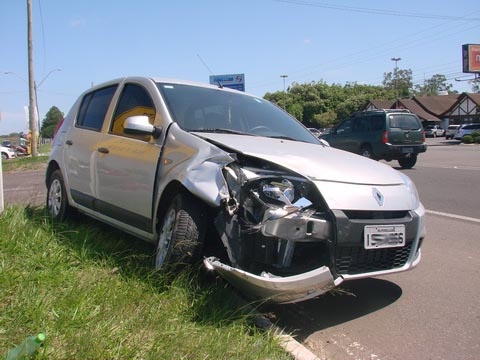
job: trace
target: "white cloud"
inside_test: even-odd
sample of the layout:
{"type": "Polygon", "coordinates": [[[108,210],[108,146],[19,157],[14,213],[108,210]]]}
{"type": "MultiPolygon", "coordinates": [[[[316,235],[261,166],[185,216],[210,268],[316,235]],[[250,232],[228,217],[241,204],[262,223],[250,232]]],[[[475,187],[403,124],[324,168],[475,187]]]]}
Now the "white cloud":
{"type": "Polygon", "coordinates": [[[76,18],[70,21],[70,26],[74,28],[76,28],[81,27],[85,25],[85,20],[82,18],[76,18]]]}

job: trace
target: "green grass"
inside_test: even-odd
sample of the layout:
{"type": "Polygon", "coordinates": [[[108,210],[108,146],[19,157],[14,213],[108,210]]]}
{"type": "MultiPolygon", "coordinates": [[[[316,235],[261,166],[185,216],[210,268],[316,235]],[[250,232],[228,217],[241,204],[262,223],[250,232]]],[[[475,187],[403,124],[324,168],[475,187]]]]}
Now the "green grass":
{"type": "Polygon", "coordinates": [[[153,271],[151,267],[153,248],[148,244],[93,221],[82,217],[67,224],[52,223],[42,209],[23,208],[7,206],[0,218],[0,357],[28,336],[44,331],[48,339],[38,355],[37,359],[290,359],[280,347],[272,333],[259,330],[253,324],[253,314],[239,303],[229,287],[211,275],[206,275],[199,265],[178,271],[175,275],[153,271]]]}
{"type": "Polygon", "coordinates": [[[2,169],[4,172],[19,171],[32,170],[36,170],[45,168],[48,160],[48,156],[41,156],[33,157],[30,156],[26,157],[7,160],[2,160],[2,169]]]}

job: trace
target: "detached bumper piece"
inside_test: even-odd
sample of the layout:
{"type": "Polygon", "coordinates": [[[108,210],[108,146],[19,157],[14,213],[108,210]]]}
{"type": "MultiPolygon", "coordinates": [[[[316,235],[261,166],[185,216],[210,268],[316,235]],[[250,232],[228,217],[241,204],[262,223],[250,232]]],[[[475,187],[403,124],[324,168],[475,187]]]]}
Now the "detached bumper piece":
{"type": "Polygon", "coordinates": [[[334,280],[329,268],[325,266],[319,268],[302,274],[284,277],[278,277],[269,273],[263,273],[259,276],[227,265],[222,263],[215,257],[211,257],[204,259],[205,266],[210,270],[215,270],[222,277],[243,293],[255,298],[278,303],[290,303],[302,301],[318,296],[330,290],[341,283],[344,279],[340,278],[334,280]]]}

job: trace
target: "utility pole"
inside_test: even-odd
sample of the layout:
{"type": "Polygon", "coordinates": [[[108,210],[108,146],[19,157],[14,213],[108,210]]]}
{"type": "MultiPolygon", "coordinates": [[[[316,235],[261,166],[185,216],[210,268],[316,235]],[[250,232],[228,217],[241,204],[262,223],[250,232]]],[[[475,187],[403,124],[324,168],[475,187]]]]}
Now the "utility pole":
{"type": "Polygon", "coordinates": [[[397,85],[398,77],[398,70],[397,63],[402,59],[399,57],[397,58],[391,58],[391,60],[395,62],[394,80],[396,95],[395,109],[396,108],[398,108],[398,96],[399,98],[398,91],[398,83],[397,85]]]}
{"type": "Polygon", "coordinates": [[[30,139],[31,153],[33,157],[38,156],[37,145],[37,127],[35,115],[36,109],[35,87],[35,83],[33,57],[33,37],[32,14],[32,9],[31,0],[27,0],[27,4],[28,42],[28,72],[29,94],[29,124],[31,135],[30,139]]]}
{"type": "Polygon", "coordinates": [[[289,76],[285,74],[279,76],[282,78],[283,78],[283,84],[284,90],[283,88],[284,96],[284,102],[283,107],[285,111],[286,109],[286,78],[289,76]]]}

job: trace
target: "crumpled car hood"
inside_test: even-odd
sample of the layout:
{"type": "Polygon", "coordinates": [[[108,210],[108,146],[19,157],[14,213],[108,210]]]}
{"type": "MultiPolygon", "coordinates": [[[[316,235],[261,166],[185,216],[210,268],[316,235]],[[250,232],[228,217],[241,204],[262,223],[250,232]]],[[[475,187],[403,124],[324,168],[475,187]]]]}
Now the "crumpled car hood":
{"type": "Polygon", "coordinates": [[[318,144],[312,144],[295,141],[253,136],[206,133],[196,133],[201,137],[212,141],[217,144],[238,152],[266,160],[284,167],[315,181],[322,181],[369,185],[394,185],[403,184],[403,180],[397,171],[386,165],[348,152],[318,144]]]}

